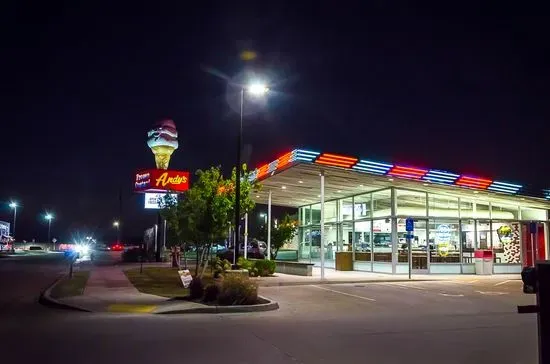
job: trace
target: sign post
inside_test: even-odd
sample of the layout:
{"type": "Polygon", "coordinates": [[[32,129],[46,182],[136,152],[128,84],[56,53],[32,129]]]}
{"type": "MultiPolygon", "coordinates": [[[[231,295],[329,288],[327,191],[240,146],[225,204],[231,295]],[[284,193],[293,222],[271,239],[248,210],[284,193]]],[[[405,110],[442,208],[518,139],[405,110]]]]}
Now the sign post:
{"type": "Polygon", "coordinates": [[[532,264],[533,268],[535,265],[536,254],[535,252],[536,246],[535,239],[536,241],[535,236],[537,232],[537,223],[535,222],[531,222],[529,225],[530,229],[531,239],[531,246],[532,264]]]}
{"type": "Polygon", "coordinates": [[[409,275],[409,279],[411,279],[412,273],[412,239],[414,228],[414,220],[410,217],[406,219],[406,236],[408,251],[408,257],[409,271],[408,269],[409,275]]]}

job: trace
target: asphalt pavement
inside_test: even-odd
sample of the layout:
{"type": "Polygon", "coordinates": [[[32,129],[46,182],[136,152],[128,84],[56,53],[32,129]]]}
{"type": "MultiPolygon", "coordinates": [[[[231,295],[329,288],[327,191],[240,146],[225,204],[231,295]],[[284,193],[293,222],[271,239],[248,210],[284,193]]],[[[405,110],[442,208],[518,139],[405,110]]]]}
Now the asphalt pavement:
{"type": "Polygon", "coordinates": [[[35,302],[39,291],[62,270],[63,264],[51,258],[31,262],[0,262],[0,273],[8,272],[9,280],[2,280],[2,307],[0,331],[0,344],[18,357],[16,362],[25,363],[38,360],[59,364],[70,363],[179,363],[186,362],[267,363],[536,363],[536,316],[515,314],[517,304],[534,304],[534,296],[521,294],[521,284],[516,280],[478,280],[473,275],[471,280],[424,282],[404,282],[266,287],[261,289],[261,294],[278,301],[281,308],[277,311],[239,314],[218,314],[152,315],[73,312],[42,307],[35,302]]]}

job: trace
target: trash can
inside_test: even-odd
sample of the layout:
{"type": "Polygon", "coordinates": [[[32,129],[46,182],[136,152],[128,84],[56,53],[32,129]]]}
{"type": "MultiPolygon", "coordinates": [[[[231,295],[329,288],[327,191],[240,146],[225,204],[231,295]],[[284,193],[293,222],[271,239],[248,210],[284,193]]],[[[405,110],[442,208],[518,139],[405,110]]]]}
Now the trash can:
{"type": "Polygon", "coordinates": [[[477,275],[492,275],[493,271],[493,254],[492,250],[475,250],[474,254],[475,260],[475,271],[477,275]]]}

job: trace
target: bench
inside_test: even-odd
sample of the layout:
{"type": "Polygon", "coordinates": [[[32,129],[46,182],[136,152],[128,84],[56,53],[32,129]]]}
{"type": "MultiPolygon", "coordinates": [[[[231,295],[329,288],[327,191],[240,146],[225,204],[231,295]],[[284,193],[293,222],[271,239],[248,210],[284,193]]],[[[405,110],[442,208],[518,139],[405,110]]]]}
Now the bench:
{"type": "Polygon", "coordinates": [[[276,261],[276,267],[275,272],[280,273],[293,275],[306,276],[312,276],[312,269],[314,265],[313,263],[292,262],[290,261],[276,261]]]}

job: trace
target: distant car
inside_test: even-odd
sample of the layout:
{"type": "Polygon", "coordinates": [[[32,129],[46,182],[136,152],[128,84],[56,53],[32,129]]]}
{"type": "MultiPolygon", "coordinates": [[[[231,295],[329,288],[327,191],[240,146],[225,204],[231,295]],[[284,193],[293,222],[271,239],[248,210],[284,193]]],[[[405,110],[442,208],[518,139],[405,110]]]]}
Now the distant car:
{"type": "Polygon", "coordinates": [[[116,243],[112,245],[108,247],[107,246],[107,250],[116,251],[120,251],[124,250],[124,246],[122,244],[116,243]]]}
{"type": "MultiPolygon", "coordinates": [[[[247,243],[247,255],[251,257],[264,258],[267,254],[267,245],[265,242],[261,241],[254,240],[252,241],[247,243]]],[[[244,243],[240,243],[240,251],[244,251],[244,243]]]]}

